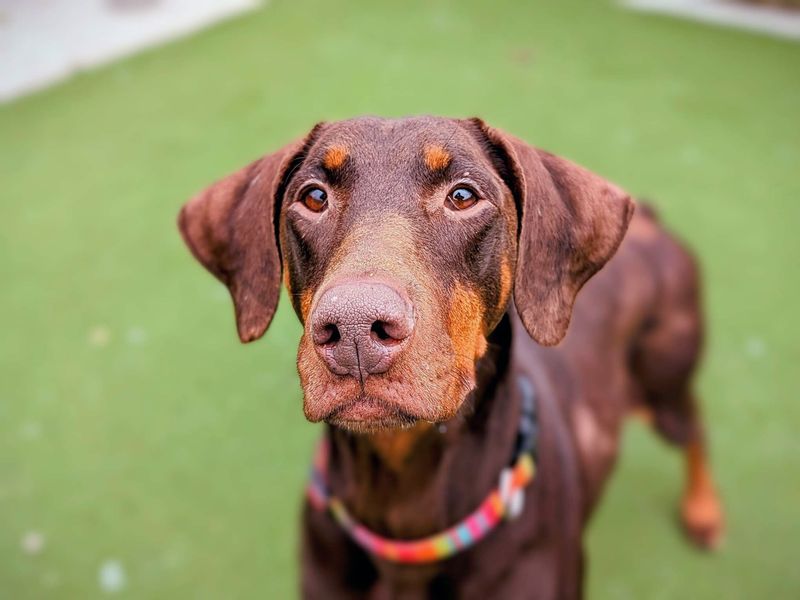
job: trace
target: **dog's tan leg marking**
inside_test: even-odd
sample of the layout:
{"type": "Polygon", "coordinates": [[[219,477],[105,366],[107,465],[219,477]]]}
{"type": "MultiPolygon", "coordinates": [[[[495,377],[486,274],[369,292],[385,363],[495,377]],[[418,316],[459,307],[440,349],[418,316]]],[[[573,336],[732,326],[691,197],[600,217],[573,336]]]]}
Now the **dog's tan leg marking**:
{"type": "Polygon", "coordinates": [[[716,549],[721,544],[724,531],[724,519],[721,503],[711,476],[705,445],[701,440],[694,440],[685,447],[686,486],[681,505],[681,516],[683,524],[690,538],[700,547],[711,550],[716,549]]]}

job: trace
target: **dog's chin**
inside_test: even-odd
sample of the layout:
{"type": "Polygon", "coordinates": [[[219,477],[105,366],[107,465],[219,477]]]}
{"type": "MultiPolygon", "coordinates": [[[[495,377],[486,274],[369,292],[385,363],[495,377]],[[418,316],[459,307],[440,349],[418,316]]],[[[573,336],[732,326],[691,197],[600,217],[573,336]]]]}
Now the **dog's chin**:
{"type": "Polygon", "coordinates": [[[352,400],[338,406],[323,419],[331,425],[357,433],[373,433],[388,430],[410,428],[421,419],[388,402],[368,395],[361,394],[352,400]]]}
{"type": "Polygon", "coordinates": [[[408,368],[398,373],[389,373],[369,377],[362,383],[353,377],[331,374],[317,362],[311,361],[307,351],[301,342],[298,366],[303,392],[303,410],[306,418],[312,423],[323,421],[333,426],[351,431],[370,433],[408,428],[420,422],[438,423],[449,420],[455,416],[474,385],[474,378],[469,374],[461,375],[447,363],[429,363],[430,370],[408,368]]]}

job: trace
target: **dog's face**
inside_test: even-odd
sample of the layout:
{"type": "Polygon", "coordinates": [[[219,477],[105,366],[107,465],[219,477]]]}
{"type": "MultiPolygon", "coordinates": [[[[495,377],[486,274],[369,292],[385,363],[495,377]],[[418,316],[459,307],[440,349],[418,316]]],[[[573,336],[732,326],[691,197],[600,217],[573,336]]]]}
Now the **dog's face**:
{"type": "Polygon", "coordinates": [[[341,426],[356,428],[410,424],[418,420],[439,421],[452,417],[475,382],[475,362],[486,350],[486,337],[507,308],[516,253],[516,212],[513,198],[478,139],[465,127],[452,121],[419,119],[399,122],[368,119],[321,127],[285,189],[280,227],[286,283],[304,327],[297,363],[305,395],[305,414],[312,421],[324,419],[341,426]]]}
{"type": "Polygon", "coordinates": [[[623,192],[569,162],[539,151],[476,120],[421,118],[394,120],[366,118],[316,126],[305,139],[268,156],[209,188],[184,207],[179,226],[194,255],[232,290],[241,340],[253,340],[265,332],[276,307],[281,273],[304,329],[297,357],[307,418],[361,431],[406,426],[421,420],[435,422],[452,418],[476,383],[475,366],[487,348],[487,337],[506,311],[512,292],[525,329],[542,344],[556,344],[565,333],[574,296],[583,283],[611,256],[622,238],[633,207],[623,192]]]}

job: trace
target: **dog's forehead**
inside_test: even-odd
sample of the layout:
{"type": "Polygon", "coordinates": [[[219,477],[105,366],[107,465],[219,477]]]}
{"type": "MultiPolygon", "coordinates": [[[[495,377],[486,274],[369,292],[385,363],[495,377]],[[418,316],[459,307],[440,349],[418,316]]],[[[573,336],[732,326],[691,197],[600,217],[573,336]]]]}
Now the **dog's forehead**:
{"type": "Polygon", "coordinates": [[[416,164],[422,161],[423,165],[434,170],[442,168],[454,160],[479,160],[483,150],[462,121],[437,117],[413,117],[397,119],[389,119],[373,117],[363,117],[356,119],[325,124],[309,152],[308,158],[332,169],[343,167],[348,162],[354,166],[395,165],[399,166],[416,164]]]}

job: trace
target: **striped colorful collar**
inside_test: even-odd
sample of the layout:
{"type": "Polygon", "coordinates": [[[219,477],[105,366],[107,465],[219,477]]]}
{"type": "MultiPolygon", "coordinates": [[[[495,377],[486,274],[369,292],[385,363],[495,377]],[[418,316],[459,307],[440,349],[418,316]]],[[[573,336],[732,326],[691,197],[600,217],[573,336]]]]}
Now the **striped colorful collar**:
{"type": "Polygon", "coordinates": [[[376,534],[354,520],[340,500],[330,494],[327,482],[329,447],[326,441],[320,442],[315,456],[307,489],[307,495],[313,507],[321,511],[328,510],[335,520],[354,542],[373,555],[391,562],[411,564],[429,563],[446,559],[475,545],[495,529],[504,519],[511,520],[520,515],[524,507],[524,489],[534,478],[538,430],[536,399],[533,385],[527,377],[520,375],[517,379],[521,408],[520,422],[513,454],[508,466],[501,470],[497,487],[492,490],[476,510],[455,525],[439,533],[416,540],[393,540],[376,534]]]}

